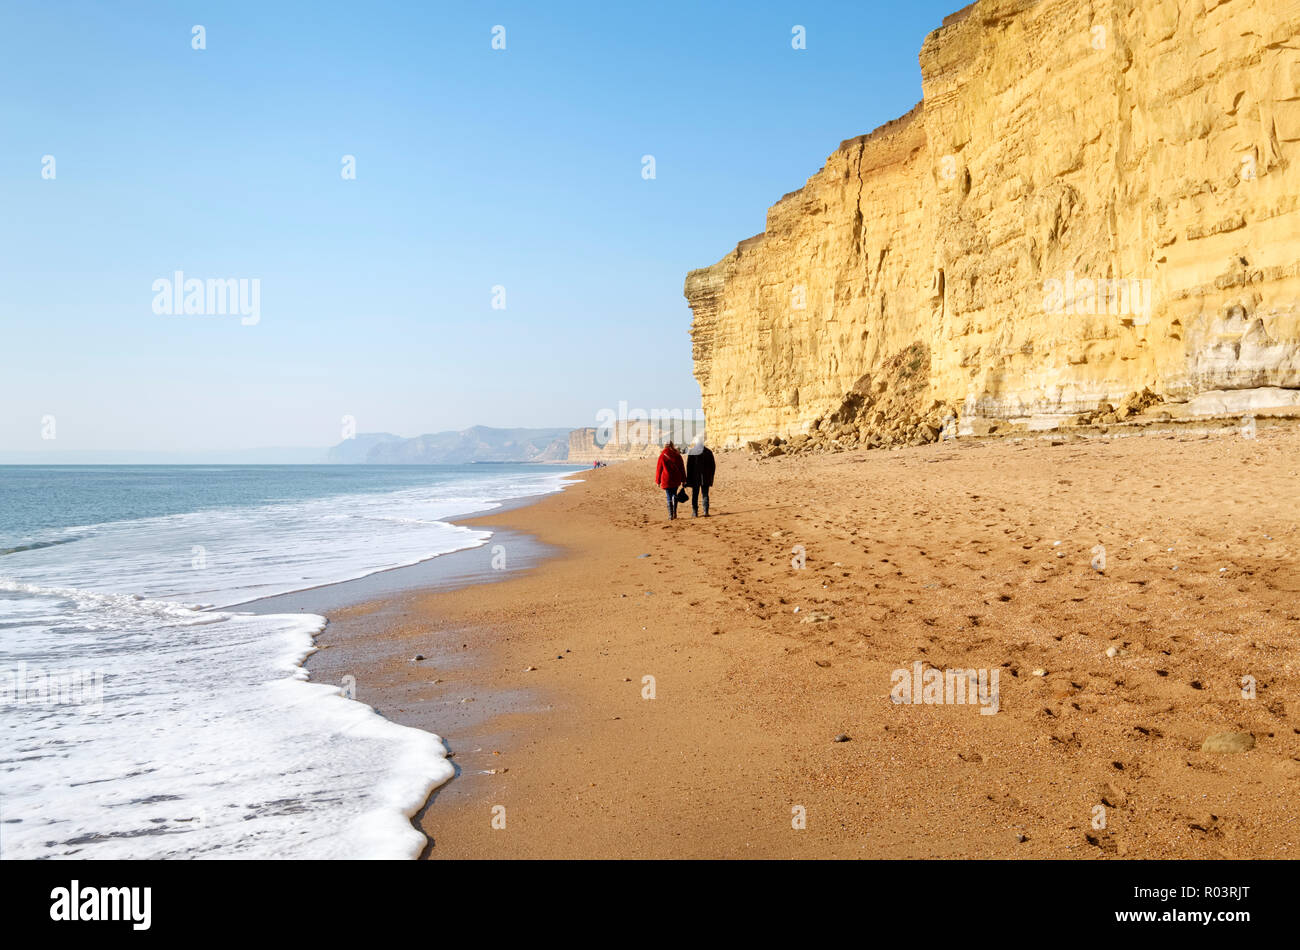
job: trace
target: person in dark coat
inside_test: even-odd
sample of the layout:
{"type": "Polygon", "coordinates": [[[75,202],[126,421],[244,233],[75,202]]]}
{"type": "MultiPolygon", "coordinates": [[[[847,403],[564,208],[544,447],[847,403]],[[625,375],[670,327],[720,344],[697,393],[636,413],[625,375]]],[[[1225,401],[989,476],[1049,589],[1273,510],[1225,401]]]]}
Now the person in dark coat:
{"type": "Polygon", "coordinates": [[[677,502],[676,494],[686,480],[686,475],[683,460],[672,441],[668,441],[657,460],[655,478],[656,484],[666,492],[670,521],[676,518],[677,502]]]}
{"type": "Polygon", "coordinates": [[[686,484],[691,488],[691,503],[694,517],[699,515],[699,499],[702,494],[705,518],[709,516],[709,489],[712,487],[716,468],[714,454],[704,445],[705,433],[699,433],[687,452],[686,463],[686,484]]]}

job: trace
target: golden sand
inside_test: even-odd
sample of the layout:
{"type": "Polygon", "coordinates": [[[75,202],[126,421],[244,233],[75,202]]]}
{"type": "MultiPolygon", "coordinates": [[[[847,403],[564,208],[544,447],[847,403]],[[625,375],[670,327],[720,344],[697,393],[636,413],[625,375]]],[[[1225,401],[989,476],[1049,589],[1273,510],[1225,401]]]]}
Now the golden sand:
{"type": "Polygon", "coordinates": [[[1300,857],[1300,721],[1296,719],[1300,428],[1262,424],[1253,440],[1230,428],[1091,438],[946,443],[910,449],[758,461],[739,453],[720,454],[711,518],[668,520],[651,462],[630,462],[579,475],[583,482],[536,504],[475,522],[516,527],[560,548],[562,555],[502,582],[357,607],[333,618],[312,676],[354,671],[361,698],[392,718],[443,734],[462,769],[419,816],[435,857],[1300,857]],[[920,667],[998,672],[997,713],[973,703],[894,703],[890,686],[920,667]],[[1201,751],[1219,733],[1249,733],[1256,744],[1246,751],[1201,751]]]}

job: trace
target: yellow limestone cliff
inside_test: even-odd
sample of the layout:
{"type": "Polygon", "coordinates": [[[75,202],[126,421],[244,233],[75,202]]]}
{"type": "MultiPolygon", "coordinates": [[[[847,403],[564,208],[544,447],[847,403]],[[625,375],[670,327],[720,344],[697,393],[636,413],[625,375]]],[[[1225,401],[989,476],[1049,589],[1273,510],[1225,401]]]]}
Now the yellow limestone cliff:
{"type": "Polygon", "coordinates": [[[768,210],[766,229],[715,264],[687,275],[695,367],[712,441],[720,445],[834,430],[852,442],[930,440],[945,420],[1005,419],[1047,426],[1110,403],[1196,402],[1227,413],[1300,401],[1300,0],[981,0],[947,19],[920,48],[923,100],[906,116],[839,146],[819,172],[768,210]]]}

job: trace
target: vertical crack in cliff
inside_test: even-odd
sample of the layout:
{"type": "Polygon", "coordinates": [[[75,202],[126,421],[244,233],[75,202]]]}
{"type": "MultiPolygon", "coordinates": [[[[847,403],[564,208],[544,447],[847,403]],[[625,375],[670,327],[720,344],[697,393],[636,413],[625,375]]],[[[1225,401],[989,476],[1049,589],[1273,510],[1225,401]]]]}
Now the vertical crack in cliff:
{"type": "Polygon", "coordinates": [[[861,205],[864,185],[863,172],[863,158],[866,144],[864,139],[859,145],[857,160],[857,167],[858,187],[855,204],[855,216],[853,224],[853,244],[855,256],[862,260],[862,245],[865,220],[861,205]]]}

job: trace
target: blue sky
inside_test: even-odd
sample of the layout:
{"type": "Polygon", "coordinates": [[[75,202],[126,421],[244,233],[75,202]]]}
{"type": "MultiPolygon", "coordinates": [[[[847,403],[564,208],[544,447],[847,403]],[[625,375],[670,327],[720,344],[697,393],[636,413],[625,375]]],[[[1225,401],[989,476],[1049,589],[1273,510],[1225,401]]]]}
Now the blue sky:
{"type": "Polygon", "coordinates": [[[904,113],[920,99],[919,45],[960,2],[880,3],[242,3],[5,3],[0,21],[0,451],[180,450],[333,445],[348,414],[359,429],[411,435],[473,425],[592,426],[601,407],[698,408],[682,279],[763,229],[766,207],[814,173],[837,144],[904,113]],[[179,270],[188,277],[260,280],[260,318],[155,314],[153,282],[179,270]],[[793,26],[806,27],[807,49],[791,49],[793,26]],[[355,155],[356,180],[341,178],[343,155],[355,155]],[[656,178],[642,178],[642,155],[654,155],[656,178]],[[505,26],[506,49],[491,49],[495,25],[505,26]],[[492,287],[505,287],[505,310],[492,309],[492,287]],[[195,24],[205,27],[206,49],[191,48],[195,24]],[[42,439],[44,416],[54,416],[56,439],[42,439]],[[54,179],[41,177],[45,155],[54,156],[54,179]]]}

